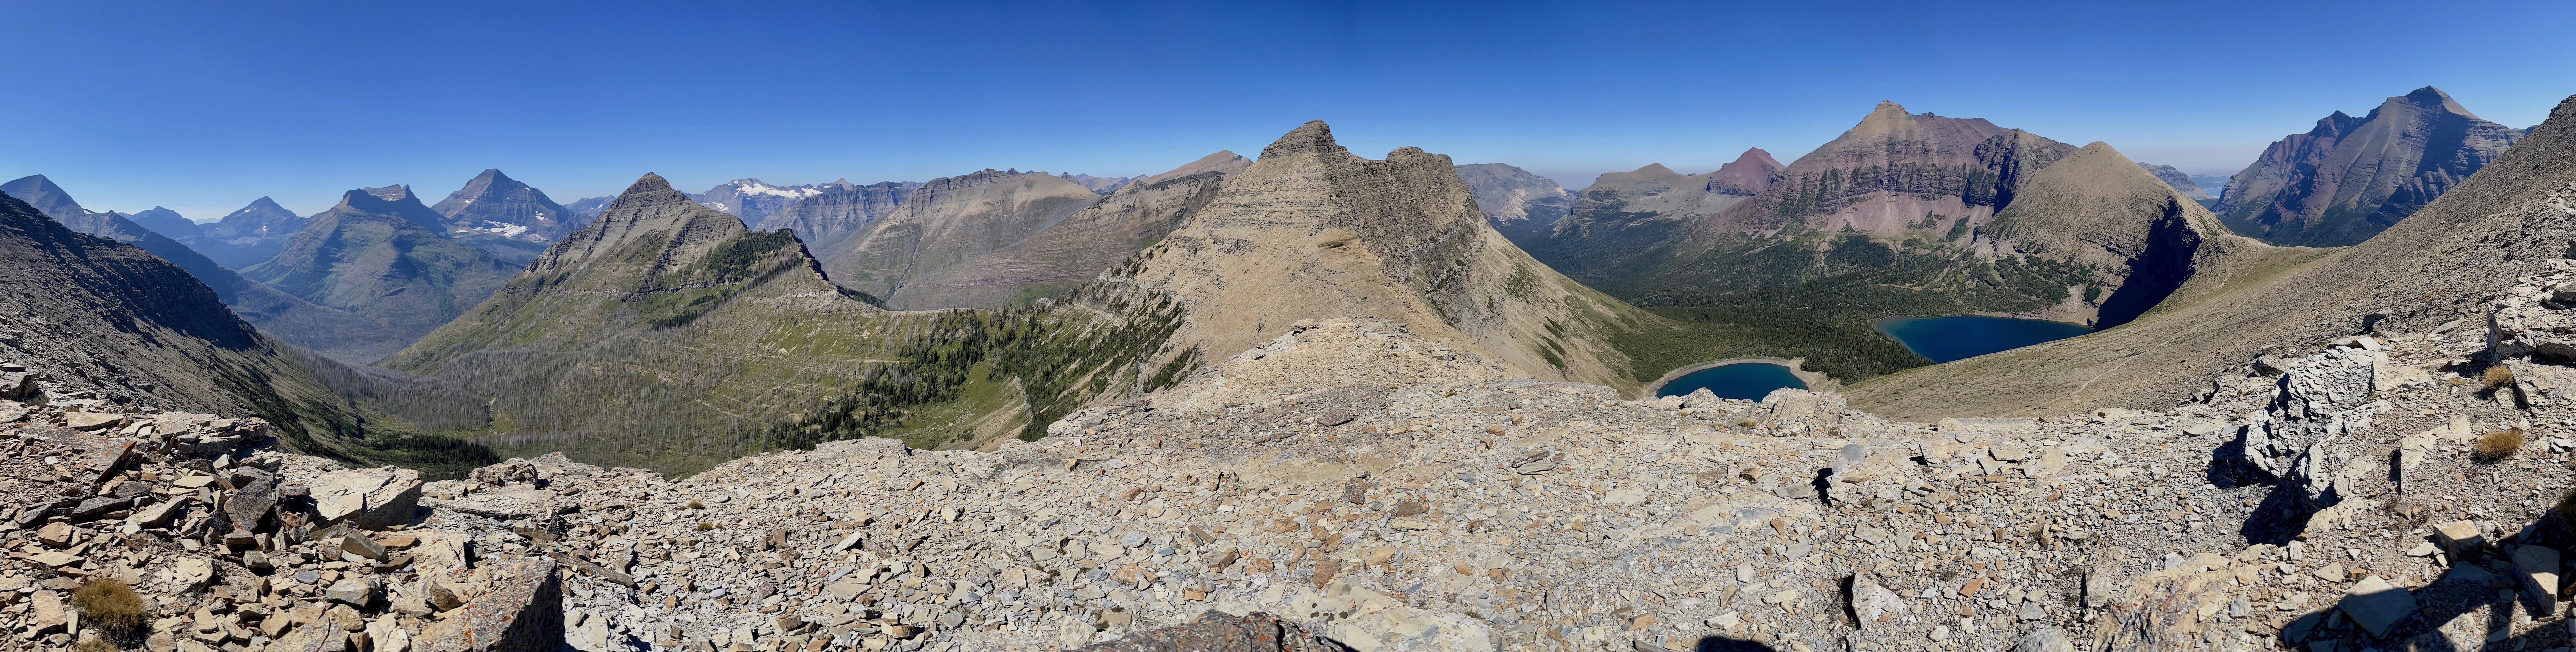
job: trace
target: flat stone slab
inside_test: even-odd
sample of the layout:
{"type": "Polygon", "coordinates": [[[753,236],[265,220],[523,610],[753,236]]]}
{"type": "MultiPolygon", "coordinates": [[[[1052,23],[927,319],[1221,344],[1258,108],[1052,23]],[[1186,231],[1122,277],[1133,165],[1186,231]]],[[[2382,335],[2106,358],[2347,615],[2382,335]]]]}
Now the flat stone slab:
{"type": "Polygon", "coordinates": [[[2340,607],[2352,621],[2365,629],[2375,638],[2382,638],[2393,628],[2416,613],[2417,603],[2412,593],[2405,589],[2391,584],[2376,575],[2369,575],[2348,589],[2340,607]]]}

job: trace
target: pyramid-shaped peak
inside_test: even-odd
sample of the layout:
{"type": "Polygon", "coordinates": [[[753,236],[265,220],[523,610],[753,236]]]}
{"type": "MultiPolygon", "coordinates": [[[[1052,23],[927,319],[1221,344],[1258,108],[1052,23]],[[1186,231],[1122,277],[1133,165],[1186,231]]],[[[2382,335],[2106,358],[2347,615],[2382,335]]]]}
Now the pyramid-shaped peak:
{"type": "Polygon", "coordinates": [[[671,186],[667,180],[657,174],[647,172],[620,194],[632,194],[640,192],[667,191],[671,190],[671,186]]]}
{"type": "Polygon", "coordinates": [[[1284,135],[1262,151],[1260,158],[1265,160],[1278,156],[1329,152],[1348,153],[1336,143],[1327,124],[1321,120],[1311,120],[1284,135]]]}
{"type": "Polygon", "coordinates": [[[2404,102],[2428,110],[2437,110],[2473,118],[2478,118],[2449,95],[2435,87],[2429,85],[2410,92],[2403,96],[2387,98],[2390,103],[2404,102]]]}
{"type": "Polygon", "coordinates": [[[1772,154],[1759,147],[1751,147],[1746,150],[1733,162],[1728,165],[1739,163],[1757,164],[1773,168],[1783,167],[1772,154]]]}
{"type": "Polygon", "coordinates": [[[1920,128],[1920,125],[1904,107],[1892,101],[1882,101],[1848,133],[1854,136],[1882,136],[1909,132],[1920,128]]]}

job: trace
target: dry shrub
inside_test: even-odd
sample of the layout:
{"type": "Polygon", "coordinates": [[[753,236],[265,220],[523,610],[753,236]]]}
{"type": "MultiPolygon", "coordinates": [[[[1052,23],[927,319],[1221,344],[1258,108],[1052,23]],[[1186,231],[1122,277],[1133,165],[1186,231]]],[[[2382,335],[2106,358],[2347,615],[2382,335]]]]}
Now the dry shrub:
{"type": "Polygon", "coordinates": [[[104,633],[120,639],[129,639],[141,630],[149,614],[146,604],[129,585],[119,580],[102,578],[90,581],[75,591],[71,603],[81,612],[84,623],[96,626],[104,633]]]}
{"type": "Polygon", "coordinates": [[[2509,457],[2518,452],[2525,442],[2525,431],[2518,427],[2505,430],[2492,431],[2478,438],[2473,447],[2472,455],[2475,460],[2488,463],[2499,461],[2509,457]]]}
{"type": "Polygon", "coordinates": [[[2506,366],[2499,364],[2488,367],[2483,374],[2483,380],[2486,389],[2493,390],[2511,385],[2515,380],[2513,372],[2506,366]]]}
{"type": "Polygon", "coordinates": [[[715,529],[715,525],[710,522],[701,522],[697,524],[695,529],[699,531],[709,531],[715,529]]]}

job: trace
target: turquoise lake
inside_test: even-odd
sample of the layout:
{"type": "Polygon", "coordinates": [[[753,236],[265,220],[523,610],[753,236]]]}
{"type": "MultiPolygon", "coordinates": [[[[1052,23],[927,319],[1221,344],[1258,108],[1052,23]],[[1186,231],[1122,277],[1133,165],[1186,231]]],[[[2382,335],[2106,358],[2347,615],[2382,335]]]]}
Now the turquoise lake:
{"type": "Polygon", "coordinates": [[[1658,390],[1660,396],[1676,396],[1687,395],[1701,388],[1706,388],[1720,398],[1760,400],[1774,390],[1785,387],[1805,389],[1806,385],[1782,365],[1756,362],[1743,362],[1693,371],[1668,382],[1658,390]]]}
{"type": "Polygon", "coordinates": [[[1877,322],[1878,329],[1898,341],[1908,349],[1937,363],[1942,363],[2082,335],[2093,331],[2086,326],[2062,322],[1969,315],[1926,318],[1891,317],[1877,322]]]}

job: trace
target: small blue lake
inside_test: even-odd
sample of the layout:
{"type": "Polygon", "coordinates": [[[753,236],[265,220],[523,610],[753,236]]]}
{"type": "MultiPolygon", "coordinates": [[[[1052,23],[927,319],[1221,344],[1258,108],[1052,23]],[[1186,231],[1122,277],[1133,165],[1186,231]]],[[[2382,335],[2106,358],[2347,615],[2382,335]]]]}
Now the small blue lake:
{"type": "Polygon", "coordinates": [[[1926,318],[1893,317],[1881,320],[1876,324],[1879,330],[1895,339],[1908,349],[1937,363],[1942,363],[2087,334],[2093,330],[2083,325],[2052,321],[1967,315],[1926,318]]]}
{"type": "Polygon", "coordinates": [[[1758,362],[1743,362],[1708,368],[1691,372],[1669,381],[1658,390],[1659,396],[1680,396],[1690,394],[1705,387],[1720,398],[1760,400],[1774,390],[1785,387],[1805,389],[1806,385],[1784,366],[1758,362]]]}

